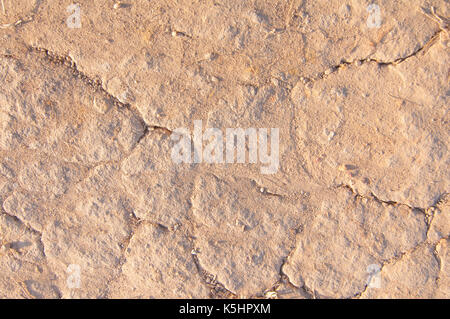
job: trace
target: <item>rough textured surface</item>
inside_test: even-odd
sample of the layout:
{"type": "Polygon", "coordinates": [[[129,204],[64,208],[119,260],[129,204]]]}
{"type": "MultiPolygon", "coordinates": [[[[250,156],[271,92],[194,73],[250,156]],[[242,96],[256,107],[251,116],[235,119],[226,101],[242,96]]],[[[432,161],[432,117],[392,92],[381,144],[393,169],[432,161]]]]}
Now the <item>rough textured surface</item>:
{"type": "Polygon", "coordinates": [[[43,0],[0,1],[0,298],[450,298],[449,268],[450,202],[449,28],[450,5],[444,0],[362,0],[146,1],[79,0],[80,28],[70,28],[71,2],[43,0]],[[259,164],[176,164],[171,157],[173,131],[182,126],[192,131],[195,120],[203,120],[203,128],[279,128],[279,169],[272,175],[261,174],[259,164]]]}

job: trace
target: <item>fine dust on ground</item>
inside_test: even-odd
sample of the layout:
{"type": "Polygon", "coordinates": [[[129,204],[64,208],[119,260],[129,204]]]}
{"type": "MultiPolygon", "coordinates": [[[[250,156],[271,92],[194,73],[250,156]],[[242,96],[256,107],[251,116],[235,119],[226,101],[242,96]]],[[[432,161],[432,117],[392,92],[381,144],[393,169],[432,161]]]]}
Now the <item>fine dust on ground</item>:
{"type": "Polygon", "coordinates": [[[0,298],[450,298],[450,200],[449,27],[450,5],[446,0],[228,0],[159,0],[97,1],[0,0],[0,298]],[[255,164],[249,157],[241,163],[176,162],[172,157],[178,128],[194,131],[199,120],[203,129],[253,128],[257,131],[279,129],[276,170],[263,173],[261,152],[255,164]]]}

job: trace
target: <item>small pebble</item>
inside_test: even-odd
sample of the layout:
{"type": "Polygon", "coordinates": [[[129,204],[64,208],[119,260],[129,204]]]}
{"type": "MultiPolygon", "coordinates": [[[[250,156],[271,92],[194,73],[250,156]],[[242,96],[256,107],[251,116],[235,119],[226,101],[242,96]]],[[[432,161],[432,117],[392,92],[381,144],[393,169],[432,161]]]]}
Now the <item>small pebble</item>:
{"type": "Polygon", "coordinates": [[[333,69],[331,68],[329,69],[328,69],[323,73],[326,75],[328,75],[332,73],[333,71],[333,69]]]}
{"type": "Polygon", "coordinates": [[[334,131],[330,131],[328,135],[328,141],[330,141],[334,138],[335,134],[335,132],[334,131]]]}
{"type": "Polygon", "coordinates": [[[219,82],[219,78],[215,77],[216,76],[211,76],[211,81],[214,83],[218,83],[219,82]]]}
{"type": "Polygon", "coordinates": [[[207,53],[204,55],[204,59],[207,60],[211,61],[215,59],[218,56],[213,52],[209,53],[207,53]]]}
{"type": "Polygon", "coordinates": [[[110,106],[109,102],[105,97],[99,96],[95,96],[97,97],[94,97],[93,105],[94,107],[99,113],[104,114],[107,112],[110,106]]]}
{"type": "Polygon", "coordinates": [[[271,292],[266,292],[265,297],[269,299],[273,299],[277,298],[277,292],[273,291],[269,291],[271,292]]]}

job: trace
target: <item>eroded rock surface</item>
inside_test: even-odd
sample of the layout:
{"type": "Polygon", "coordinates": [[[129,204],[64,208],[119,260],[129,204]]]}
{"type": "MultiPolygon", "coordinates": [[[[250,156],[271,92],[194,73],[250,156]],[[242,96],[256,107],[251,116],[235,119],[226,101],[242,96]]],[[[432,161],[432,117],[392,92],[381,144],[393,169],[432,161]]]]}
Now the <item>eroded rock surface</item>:
{"type": "MultiPolygon", "coordinates": [[[[1,1],[0,16],[0,298],[349,298],[449,298],[449,163],[449,4],[445,0],[363,1],[314,0],[264,1],[135,1],[120,6],[109,0],[69,2],[39,0],[1,1]],[[272,174],[264,174],[262,161],[251,163],[249,153],[242,163],[178,163],[173,160],[174,131],[182,127],[194,136],[194,121],[202,120],[202,129],[216,128],[225,135],[226,128],[279,129],[277,164],[272,174]]],[[[251,151],[250,139],[244,150],[251,151]]]]}

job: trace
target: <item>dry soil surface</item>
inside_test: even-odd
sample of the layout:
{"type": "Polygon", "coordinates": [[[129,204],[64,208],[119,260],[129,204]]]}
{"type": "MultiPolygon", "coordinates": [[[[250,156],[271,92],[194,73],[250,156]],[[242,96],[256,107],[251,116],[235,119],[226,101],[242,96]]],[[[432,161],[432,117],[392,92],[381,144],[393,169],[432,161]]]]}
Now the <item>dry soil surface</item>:
{"type": "Polygon", "coordinates": [[[449,2],[445,0],[162,0],[78,0],[0,0],[0,298],[13,298],[450,298],[449,96],[449,2]],[[181,127],[193,132],[194,120],[201,120],[204,128],[279,128],[279,164],[274,174],[263,174],[260,163],[175,163],[171,155],[176,142],[172,133],[181,127]]]}

